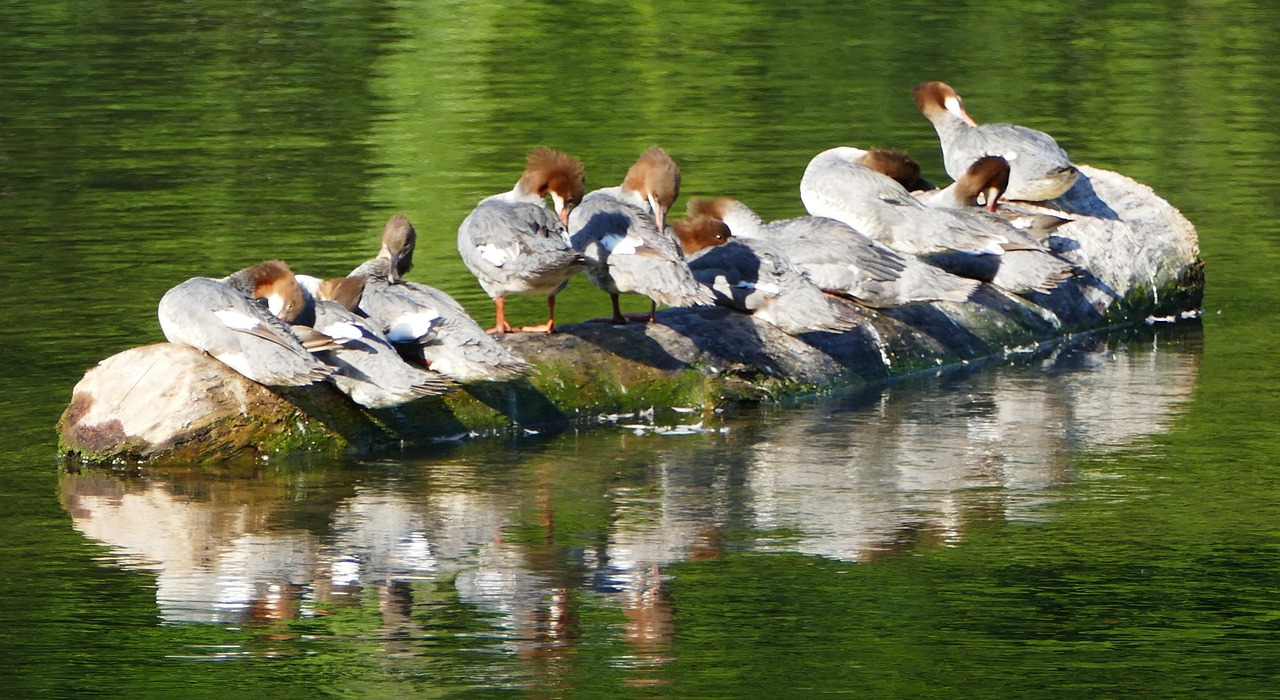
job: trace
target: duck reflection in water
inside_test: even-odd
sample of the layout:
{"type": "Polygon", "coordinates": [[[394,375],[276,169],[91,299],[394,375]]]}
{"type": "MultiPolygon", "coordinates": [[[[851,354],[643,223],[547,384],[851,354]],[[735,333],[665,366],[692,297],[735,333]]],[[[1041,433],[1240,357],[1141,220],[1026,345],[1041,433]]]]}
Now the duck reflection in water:
{"type": "Polygon", "coordinates": [[[556,676],[583,637],[583,605],[604,602],[624,614],[619,636],[626,650],[619,659],[641,684],[670,658],[677,621],[669,588],[672,564],[719,557],[726,548],[795,552],[866,563],[894,551],[962,541],[970,520],[1047,517],[1037,505],[1052,497],[1051,487],[1072,481],[1070,453],[1125,448],[1168,421],[1195,386],[1197,354],[1148,346],[1099,343],[1095,347],[1067,349],[1038,361],[1046,372],[1018,368],[953,377],[931,392],[898,385],[869,398],[831,401],[735,423],[732,438],[718,432],[673,439],[598,431],[527,446],[515,468],[487,450],[464,445],[452,457],[368,463],[327,475],[331,483],[317,484],[315,472],[248,468],[241,474],[209,479],[196,472],[154,470],[143,480],[92,472],[63,475],[62,500],[79,532],[110,547],[109,563],[155,575],[159,612],[166,622],[273,623],[376,602],[377,636],[386,654],[420,653],[435,626],[468,618],[496,649],[556,676]]]}

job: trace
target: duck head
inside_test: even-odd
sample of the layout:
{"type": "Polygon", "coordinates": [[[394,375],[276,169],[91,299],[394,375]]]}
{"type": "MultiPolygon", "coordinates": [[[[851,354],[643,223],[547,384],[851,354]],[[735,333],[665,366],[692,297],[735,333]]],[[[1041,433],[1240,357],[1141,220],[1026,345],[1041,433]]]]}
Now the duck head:
{"type": "Polygon", "coordinates": [[[655,146],[644,151],[628,171],[622,185],[623,189],[634,192],[649,203],[658,231],[664,230],[666,215],[679,195],[681,174],[678,166],[663,148],[655,146]]]}
{"type": "Polygon", "coordinates": [[[977,126],[976,122],[967,114],[960,96],[950,85],[940,81],[932,81],[916,85],[912,91],[913,99],[926,117],[933,121],[948,113],[956,118],[971,126],[977,126]]]}
{"type": "Polygon", "coordinates": [[[542,199],[550,195],[557,217],[567,227],[570,211],[582,201],[585,189],[585,170],[579,161],[566,153],[546,147],[537,147],[528,154],[526,168],[517,186],[520,193],[535,195],[542,199]]]}
{"type": "Polygon", "coordinates": [[[284,321],[291,323],[297,322],[307,310],[306,296],[290,268],[282,260],[269,260],[247,268],[243,273],[253,284],[253,298],[265,300],[271,313],[284,321]]]}
{"type": "Polygon", "coordinates": [[[393,283],[398,282],[412,267],[413,263],[412,259],[414,248],[416,244],[416,232],[407,217],[401,214],[395,214],[385,225],[381,241],[381,247],[377,258],[388,261],[388,280],[393,283]]]}
{"type": "Polygon", "coordinates": [[[725,244],[732,239],[730,229],[722,220],[706,214],[696,214],[670,224],[677,235],[686,258],[704,249],[725,244]]]}

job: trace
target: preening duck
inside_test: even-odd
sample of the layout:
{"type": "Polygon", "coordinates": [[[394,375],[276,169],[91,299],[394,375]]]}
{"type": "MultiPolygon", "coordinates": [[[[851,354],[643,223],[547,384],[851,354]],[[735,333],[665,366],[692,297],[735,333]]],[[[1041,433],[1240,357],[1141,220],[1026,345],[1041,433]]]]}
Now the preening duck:
{"type": "Polygon", "coordinates": [[[652,321],[658,303],[673,306],[711,305],[715,299],[694,277],[673,234],[665,224],[667,213],[679,194],[680,174],[678,166],[662,148],[652,147],[641,154],[619,186],[594,190],[568,216],[572,244],[586,259],[585,273],[596,286],[611,295],[612,323],[627,322],[619,307],[619,295],[623,293],[641,294],[652,299],[651,311],[643,320],[652,321]]]}
{"type": "Polygon", "coordinates": [[[309,325],[317,331],[340,341],[339,347],[319,352],[317,356],[336,370],[329,380],[358,404],[376,409],[398,406],[423,397],[444,395],[454,388],[454,383],[443,375],[407,363],[387,338],[371,322],[341,303],[355,304],[363,290],[365,279],[353,277],[325,280],[305,275],[296,275],[298,282],[306,296],[306,309],[290,322],[309,325]]]}
{"type": "Polygon", "coordinates": [[[243,269],[222,279],[196,277],[169,289],[158,304],[158,317],[164,335],[170,342],[190,346],[205,352],[252,380],[268,386],[300,386],[327,380],[333,370],[315,357],[284,322],[255,300],[255,296],[275,295],[289,304],[301,304],[301,290],[288,267],[278,261],[270,261],[243,269]]]}
{"type": "Polygon", "coordinates": [[[567,227],[571,210],[582,200],[584,191],[584,170],[579,161],[560,151],[540,146],[528,154],[525,170],[513,189],[482,200],[458,227],[457,244],[462,260],[495,303],[496,323],[491,332],[507,333],[514,331],[505,317],[505,298],[506,294],[538,294],[547,296],[548,320],[544,324],[520,328],[525,331],[554,332],[555,297],[584,264],[581,254],[570,244],[567,227]],[[546,209],[545,200],[550,195],[556,213],[546,209]]]}
{"type": "Polygon", "coordinates": [[[1005,123],[977,124],[969,115],[959,94],[948,84],[937,80],[916,85],[911,94],[924,115],[933,125],[941,143],[945,169],[952,180],[959,180],[973,163],[983,156],[996,155],[1004,157],[1011,166],[1010,184],[1004,195],[1011,199],[1037,201],[1056,198],[1066,193],[1077,181],[1079,173],[1064,150],[1046,133],[1025,127],[1005,123]]]}
{"type": "Polygon", "coordinates": [[[502,346],[472,319],[460,305],[446,293],[427,285],[404,281],[401,276],[411,270],[417,234],[407,217],[395,214],[385,226],[378,255],[353,270],[350,276],[362,278],[365,283],[358,303],[358,310],[369,318],[377,329],[414,361],[423,363],[430,369],[461,383],[511,380],[522,376],[533,370],[529,364],[502,346]]]}
{"type": "Polygon", "coordinates": [[[733,240],[728,227],[723,221],[707,215],[695,215],[672,224],[690,261],[689,265],[697,279],[714,292],[716,303],[754,316],[792,334],[819,331],[840,332],[856,327],[858,320],[856,310],[845,300],[826,294],[775,244],[764,240],[733,240]]]}
{"type": "Polygon", "coordinates": [[[800,217],[766,223],[746,205],[735,199],[721,197],[712,199],[693,199],[688,206],[689,216],[707,215],[724,221],[736,239],[758,239],[773,242],[785,250],[788,258],[804,270],[813,281],[825,291],[846,295],[872,307],[890,307],[938,301],[965,301],[979,287],[978,282],[951,274],[908,255],[895,252],[844,223],[831,218],[815,216],[800,217]]]}
{"type": "Polygon", "coordinates": [[[839,219],[895,250],[914,255],[953,274],[994,283],[1014,293],[1048,292],[1073,274],[1074,267],[1050,254],[1039,241],[997,219],[971,211],[927,206],[888,176],[874,169],[878,161],[859,148],[839,147],[822,152],[810,162],[801,183],[802,200],[811,213],[839,219]]]}

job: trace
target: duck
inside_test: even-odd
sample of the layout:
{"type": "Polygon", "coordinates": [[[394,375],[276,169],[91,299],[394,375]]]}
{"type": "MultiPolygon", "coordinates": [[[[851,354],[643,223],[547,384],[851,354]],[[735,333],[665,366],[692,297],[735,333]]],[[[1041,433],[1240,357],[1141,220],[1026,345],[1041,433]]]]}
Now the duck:
{"type": "Polygon", "coordinates": [[[765,223],[760,216],[741,201],[727,197],[692,199],[687,207],[690,216],[706,215],[724,221],[735,239],[770,241],[782,247],[791,261],[800,267],[823,291],[845,295],[867,306],[882,308],[940,301],[966,301],[981,286],[978,281],[953,275],[909,255],[897,253],[842,222],[827,217],[807,216],[765,223]]]}
{"type": "Polygon", "coordinates": [[[582,200],[585,187],[584,169],[579,161],[565,152],[539,146],[528,153],[524,172],[512,190],[484,198],[458,227],[457,244],[462,260],[495,304],[496,322],[490,333],[509,333],[515,331],[504,315],[506,294],[539,294],[547,297],[548,319],[544,324],[521,327],[520,331],[550,333],[555,331],[555,299],[585,263],[583,256],[570,243],[567,229],[571,210],[582,200]],[[546,208],[545,199],[552,198],[555,214],[546,208]]]}
{"type": "Polygon", "coordinates": [[[918,200],[897,181],[875,169],[882,160],[879,151],[840,146],[823,151],[812,158],[802,177],[800,188],[802,202],[810,215],[836,219],[897,252],[917,256],[928,260],[929,256],[955,253],[1000,256],[1007,238],[1000,231],[948,210],[931,209],[918,200]]]}
{"type": "Polygon", "coordinates": [[[649,297],[652,303],[649,313],[634,320],[653,322],[658,303],[678,307],[715,304],[715,296],[697,281],[685,260],[674,234],[666,224],[666,216],[679,194],[681,173],[677,165],[663,148],[655,146],[644,151],[628,171],[621,185],[591,191],[569,215],[569,231],[572,244],[586,258],[585,274],[593,284],[610,295],[612,308],[611,324],[625,324],[629,320],[619,309],[619,296],[624,293],[635,293],[649,297]]]}
{"type": "Polygon", "coordinates": [[[1060,197],[1073,187],[1079,176],[1079,171],[1071,162],[1069,156],[1049,134],[1026,127],[1001,123],[979,124],[967,113],[962,98],[949,84],[939,81],[930,81],[915,86],[912,91],[913,99],[924,115],[933,125],[940,140],[946,173],[954,180],[959,180],[971,164],[986,154],[1003,156],[1012,167],[1010,181],[1004,196],[1015,200],[1042,201],[1060,197]]]}
{"type": "Polygon", "coordinates": [[[1011,205],[1002,200],[1002,194],[1007,188],[1011,170],[1007,161],[1001,156],[984,156],[973,163],[962,177],[947,187],[939,190],[913,193],[929,207],[974,211],[980,209],[1003,220],[1018,229],[1025,231],[1038,241],[1043,241],[1057,228],[1073,220],[1058,212],[1050,212],[1041,207],[1025,204],[1011,205]]]}
{"type": "Polygon", "coordinates": [[[753,316],[793,335],[814,331],[833,332],[847,331],[857,326],[859,317],[852,304],[823,292],[779,247],[766,240],[735,240],[724,221],[699,213],[673,223],[673,228],[689,261],[690,267],[698,281],[712,291],[717,304],[753,316]]]}
{"type": "Polygon", "coordinates": [[[877,148],[870,148],[861,158],[861,162],[868,167],[878,171],[896,181],[910,192],[931,191],[937,188],[930,181],[922,177],[922,170],[918,163],[905,152],[897,149],[877,148]]]}
{"type": "Polygon", "coordinates": [[[388,339],[365,318],[354,312],[366,279],[358,277],[324,279],[300,274],[295,276],[305,297],[305,303],[300,312],[291,314],[286,310],[281,311],[282,319],[292,324],[301,324],[340,341],[339,347],[319,352],[318,357],[335,369],[329,380],[356,403],[370,409],[393,408],[427,396],[440,396],[448,393],[457,386],[444,375],[408,364],[388,339]]]}
{"type": "Polygon", "coordinates": [[[355,268],[348,276],[363,279],[363,285],[356,308],[409,359],[462,384],[516,380],[532,372],[532,366],[499,343],[468,315],[463,307],[445,292],[426,285],[405,281],[402,276],[412,268],[416,233],[409,219],[402,214],[395,214],[385,225],[378,255],[355,268]]]}
{"type": "Polygon", "coordinates": [[[873,153],[852,147],[837,147],[818,154],[810,163],[801,181],[802,200],[811,214],[835,217],[895,250],[914,255],[953,274],[994,284],[1016,294],[1050,291],[1074,275],[1075,267],[1051,254],[1040,242],[1004,222],[965,210],[930,207],[905,190],[898,182],[876,169],[881,161],[873,153]]]}
{"type": "Polygon", "coordinates": [[[312,349],[332,347],[328,342],[313,342],[309,349],[287,325],[254,296],[276,295],[282,305],[300,303],[301,291],[290,269],[282,261],[267,261],[240,270],[224,278],[195,277],[168,289],[158,304],[158,318],[163,334],[169,342],[194,348],[208,354],[247,378],[267,386],[306,386],[326,381],[333,373],[333,369],[312,355],[312,349]]]}
{"type": "Polygon", "coordinates": [[[1048,293],[1075,274],[1077,270],[1073,264],[1054,255],[1045,243],[1052,230],[1068,220],[1044,214],[1036,215],[1014,211],[1000,205],[1001,197],[1008,183],[1011,169],[1007,161],[1002,156],[984,156],[973,163],[962,177],[947,188],[917,195],[927,206],[954,211],[963,216],[977,217],[989,226],[1001,230],[1009,240],[1001,246],[1004,250],[999,267],[991,281],[994,285],[1015,293],[1023,294],[1035,292],[1048,293]],[[985,198],[985,204],[979,208],[978,196],[985,198]]]}

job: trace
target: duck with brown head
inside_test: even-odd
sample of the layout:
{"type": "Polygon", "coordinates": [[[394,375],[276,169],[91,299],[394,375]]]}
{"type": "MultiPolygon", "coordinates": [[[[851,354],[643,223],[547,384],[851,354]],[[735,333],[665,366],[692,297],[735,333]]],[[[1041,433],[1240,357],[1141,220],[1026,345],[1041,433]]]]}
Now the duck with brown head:
{"type": "Polygon", "coordinates": [[[815,156],[806,167],[800,186],[802,202],[811,215],[833,218],[846,224],[897,252],[920,256],[955,252],[973,255],[1000,255],[1005,238],[998,232],[947,211],[929,209],[895,180],[877,169],[882,160],[875,157],[875,152],[846,146],[830,148],[815,156]]]}
{"type": "Polygon", "coordinates": [[[505,296],[509,294],[538,294],[547,296],[548,320],[544,324],[524,327],[519,330],[552,333],[555,328],[554,314],[555,298],[584,263],[582,256],[570,243],[567,226],[571,210],[581,201],[584,193],[584,172],[580,163],[568,154],[541,146],[529,153],[524,173],[512,190],[485,198],[463,221],[458,229],[457,246],[463,261],[495,303],[496,323],[491,332],[506,333],[514,330],[505,317],[505,296]],[[556,213],[546,209],[545,201],[549,195],[556,213]]]}
{"type": "Polygon", "coordinates": [[[999,267],[991,281],[995,285],[1018,294],[1035,292],[1048,293],[1075,274],[1075,266],[1053,254],[1045,242],[1050,231],[1067,220],[1050,216],[1030,216],[1011,211],[999,204],[1009,180],[1010,167],[1001,156],[984,156],[973,163],[961,178],[945,189],[927,193],[919,193],[920,198],[928,207],[954,211],[959,216],[972,217],[1006,236],[999,267]],[[981,195],[986,203],[979,209],[978,199],[981,195]],[[1023,227],[1014,223],[1023,221],[1023,227]]]}
{"type": "Polygon", "coordinates": [[[1029,234],[1037,241],[1045,241],[1054,230],[1072,220],[1066,213],[1048,208],[1038,204],[1025,202],[1011,203],[1004,200],[1002,196],[1008,185],[1010,170],[1008,162],[999,156],[984,156],[973,163],[961,178],[946,188],[936,191],[916,193],[918,198],[930,207],[964,210],[976,210],[980,208],[1029,234]]]}
{"type": "Polygon", "coordinates": [[[959,180],[973,163],[983,156],[994,155],[1005,157],[1011,168],[1010,180],[1005,196],[1011,199],[1037,201],[1052,199],[1063,195],[1075,184],[1079,174],[1066,152],[1046,133],[1025,127],[1003,123],[979,124],[969,115],[959,94],[948,83],[931,81],[913,87],[912,96],[924,115],[933,125],[941,143],[945,168],[952,180],[959,180]]]}
{"type": "Polygon", "coordinates": [[[596,286],[610,294],[612,306],[611,322],[619,324],[628,322],[619,307],[619,294],[636,292],[653,300],[650,313],[640,319],[652,322],[658,303],[674,306],[711,305],[715,299],[694,277],[666,223],[667,213],[679,194],[680,172],[674,161],[662,148],[654,147],[645,151],[629,169],[621,185],[592,191],[569,216],[571,241],[586,259],[585,273],[596,286]]]}
{"type": "Polygon", "coordinates": [[[333,370],[315,358],[287,324],[254,299],[255,294],[278,296],[278,307],[292,313],[302,304],[301,292],[288,266],[278,260],[248,267],[222,279],[200,278],[189,279],[167,291],[158,305],[158,318],[165,336],[172,343],[190,346],[205,352],[252,380],[268,386],[302,386],[324,381],[333,370]]]}

